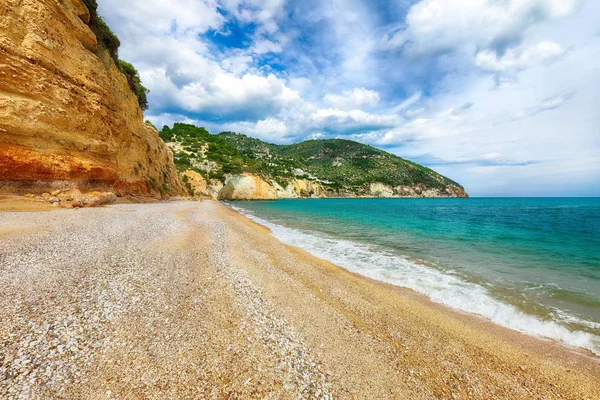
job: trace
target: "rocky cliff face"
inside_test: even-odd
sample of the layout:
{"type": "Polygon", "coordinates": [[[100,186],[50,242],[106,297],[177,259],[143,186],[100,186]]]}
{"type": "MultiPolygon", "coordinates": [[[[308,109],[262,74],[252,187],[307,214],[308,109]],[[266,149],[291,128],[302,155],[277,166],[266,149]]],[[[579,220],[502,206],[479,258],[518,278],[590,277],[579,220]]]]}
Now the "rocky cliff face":
{"type": "Polygon", "coordinates": [[[365,194],[365,197],[370,197],[393,198],[399,197],[420,198],[465,198],[469,197],[462,187],[453,185],[449,185],[443,188],[430,188],[424,185],[400,186],[393,187],[382,183],[372,183],[369,187],[369,192],[365,194]]]}
{"type": "Polygon", "coordinates": [[[225,185],[220,191],[218,197],[219,200],[274,200],[279,198],[274,187],[256,175],[250,174],[243,174],[231,177],[226,181],[225,185]]]}
{"type": "Polygon", "coordinates": [[[189,191],[192,196],[197,199],[218,199],[220,191],[222,190],[224,186],[222,182],[215,179],[211,179],[208,181],[199,173],[193,170],[187,170],[182,173],[182,178],[185,184],[189,186],[190,190],[189,191]]]}
{"type": "Polygon", "coordinates": [[[391,197],[401,197],[424,198],[468,198],[469,196],[463,188],[455,185],[449,185],[443,188],[429,188],[423,185],[414,185],[412,186],[398,186],[393,188],[394,195],[391,197]]]}
{"type": "Polygon", "coordinates": [[[394,192],[392,187],[388,185],[386,185],[382,183],[371,183],[369,188],[370,194],[371,195],[375,197],[380,197],[387,198],[392,197],[394,196],[394,192]]]}
{"type": "Polygon", "coordinates": [[[253,174],[246,174],[233,176],[227,179],[225,186],[214,186],[220,182],[213,180],[208,186],[202,176],[192,171],[184,173],[189,175],[189,182],[193,183],[196,193],[203,197],[217,198],[221,200],[265,200],[299,198],[429,198],[463,198],[469,196],[461,187],[452,185],[442,188],[429,188],[424,185],[402,186],[393,187],[382,183],[372,183],[356,193],[342,190],[336,191],[319,182],[303,179],[294,179],[285,188],[275,181],[270,182],[253,174]]]}
{"type": "Polygon", "coordinates": [[[0,0],[0,189],[15,191],[43,191],[49,188],[65,188],[77,186],[86,190],[108,190],[120,195],[144,195],[149,196],[186,194],[174,165],[171,152],[160,139],[155,129],[145,124],[136,96],[131,91],[126,80],[106,51],[98,50],[97,39],[88,26],[90,15],[82,0],[0,0]]]}

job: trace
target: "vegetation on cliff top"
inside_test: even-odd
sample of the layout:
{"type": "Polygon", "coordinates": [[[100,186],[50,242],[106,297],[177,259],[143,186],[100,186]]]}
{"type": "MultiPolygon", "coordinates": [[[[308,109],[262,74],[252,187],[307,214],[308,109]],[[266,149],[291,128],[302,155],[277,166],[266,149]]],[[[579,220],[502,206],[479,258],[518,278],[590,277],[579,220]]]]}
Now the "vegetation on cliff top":
{"type": "Polygon", "coordinates": [[[120,69],[125,75],[127,79],[130,88],[137,97],[139,105],[142,110],[147,110],[148,106],[147,95],[149,91],[142,83],[138,72],[132,64],[120,59],[118,61],[118,65],[120,69]]]}
{"type": "Polygon", "coordinates": [[[143,86],[138,72],[132,64],[119,59],[118,52],[121,43],[118,37],[109,27],[101,16],[97,12],[98,5],[96,0],[83,0],[90,13],[90,20],[89,24],[90,28],[94,33],[98,41],[99,49],[105,49],[118,67],[127,79],[130,88],[135,95],[142,110],[148,110],[147,94],[149,90],[143,86]]]}
{"type": "Polygon", "coordinates": [[[220,136],[210,134],[206,129],[187,124],[177,123],[171,128],[164,126],[160,133],[160,137],[167,143],[171,145],[174,153],[174,163],[181,172],[189,169],[194,170],[209,179],[225,180],[225,174],[238,174],[244,172],[261,173],[261,163],[240,153],[234,146],[226,141],[220,136]]]}
{"type": "Polygon", "coordinates": [[[231,132],[223,132],[217,135],[210,134],[206,129],[187,124],[177,123],[171,128],[165,126],[160,133],[161,138],[170,145],[174,152],[175,164],[181,172],[190,169],[195,170],[207,178],[224,179],[226,174],[237,174],[243,172],[255,173],[267,179],[273,179],[284,187],[295,177],[318,181],[335,190],[343,189],[356,193],[367,184],[379,182],[393,186],[406,185],[422,185],[429,188],[443,188],[449,185],[460,185],[428,168],[367,145],[347,140],[338,139],[324,140],[311,140],[291,145],[277,145],[264,142],[258,139],[231,132]]]}
{"type": "Polygon", "coordinates": [[[83,0],[90,13],[90,19],[89,26],[96,36],[99,46],[100,46],[107,50],[115,62],[118,63],[118,50],[120,46],[120,41],[101,16],[97,12],[98,5],[96,0],[83,0]]]}

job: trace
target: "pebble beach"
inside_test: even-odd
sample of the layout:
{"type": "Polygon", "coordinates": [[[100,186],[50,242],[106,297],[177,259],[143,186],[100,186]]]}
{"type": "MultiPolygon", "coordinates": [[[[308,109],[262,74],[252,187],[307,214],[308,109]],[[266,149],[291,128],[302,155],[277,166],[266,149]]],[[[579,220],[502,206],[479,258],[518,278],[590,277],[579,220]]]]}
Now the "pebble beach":
{"type": "Polygon", "coordinates": [[[543,399],[600,399],[600,360],[592,354],[516,333],[475,316],[455,312],[414,292],[364,278],[276,240],[267,229],[216,202],[179,202],[147,204],[122,204],[109,207],[38,212],[0,212],[0,398],[13,399],[257,398],[486,399],[490,398],[543,399]]]}

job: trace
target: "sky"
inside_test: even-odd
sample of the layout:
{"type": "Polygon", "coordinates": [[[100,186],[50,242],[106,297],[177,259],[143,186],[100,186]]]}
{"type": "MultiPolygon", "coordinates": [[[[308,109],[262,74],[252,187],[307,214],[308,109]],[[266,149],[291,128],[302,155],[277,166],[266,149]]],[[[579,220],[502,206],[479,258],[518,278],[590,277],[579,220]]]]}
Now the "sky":
{"type": "Polygon", "coordinates": [[[120,57],[134,64],[150,92],[146,117],[159,127],[182,121],[206,127],[210,132],[235,131],[273,143],[293,143],[308,139],[344,138],[366,143],[430,167],[462,184],[472,196],[600,196],[600,0],[131,0],[98,0],[100,13],[121,39],[120,57]]]}

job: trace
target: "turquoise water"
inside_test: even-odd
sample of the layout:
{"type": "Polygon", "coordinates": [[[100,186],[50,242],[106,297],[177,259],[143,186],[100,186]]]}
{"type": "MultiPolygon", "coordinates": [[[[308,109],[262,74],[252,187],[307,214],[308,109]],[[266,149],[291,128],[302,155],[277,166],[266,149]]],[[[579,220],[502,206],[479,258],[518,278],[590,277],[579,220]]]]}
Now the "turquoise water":
{"type": "Polygon", "coordinates": [[[411,288],[427,295],[434,301],[459,309],[481,315],[499,324],[534,335],[555,339],[600,353],[600,198],[480,198],[476,199],[320,199],[233,203],[234,207],[270,227],[278,238],[361,274],[411,288]]]}

